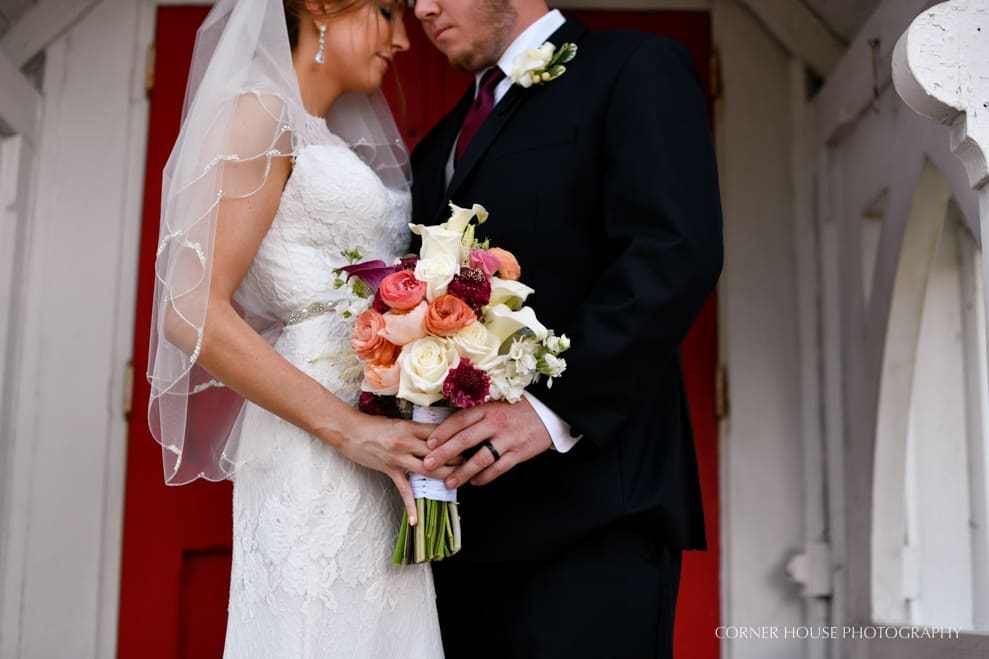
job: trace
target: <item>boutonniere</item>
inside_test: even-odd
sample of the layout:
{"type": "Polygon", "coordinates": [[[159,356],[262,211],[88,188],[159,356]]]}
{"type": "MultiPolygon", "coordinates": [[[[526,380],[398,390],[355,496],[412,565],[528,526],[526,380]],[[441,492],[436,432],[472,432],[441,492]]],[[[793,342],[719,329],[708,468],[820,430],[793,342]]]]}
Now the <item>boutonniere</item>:
{"type": "Polygon", "coordinates": [[[566,70],[565,65],[574,59],[577,53],[577,45],[572,43],[565,43],[557,50],[555,45],[549,42],[545,42],[539,48],[529,49],[517,55],[514,61],[514,67],[510,75],[512,82],[526,88],[551,81],[561,76],[566,70]]]}

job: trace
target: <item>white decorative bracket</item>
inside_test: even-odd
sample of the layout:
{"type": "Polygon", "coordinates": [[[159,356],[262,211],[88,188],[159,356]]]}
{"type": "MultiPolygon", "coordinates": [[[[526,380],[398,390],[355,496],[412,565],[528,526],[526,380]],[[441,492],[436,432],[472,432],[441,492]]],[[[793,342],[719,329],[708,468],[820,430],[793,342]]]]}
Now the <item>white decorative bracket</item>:
{"type": "MultiPolygon", "coordinates": [[[[894,85],[901,98],[918,114],[951,126],[950,147],[963,163],[971,185],[979,197],[980,242],[984,254],[989,241],[989,173],[986,154],[989,146],[989,3],[985,0],[950,0],[933,6],[919,14],[895,45],[892,64],[894,85]]],[[[989,258],[982,258],[985,309],[989,310],[989,258]]]]}
{"type": "MultiPolygon", "coordinates": [[[[951,150],[963,161],[972,187],[984,197],[983,191],[989,179],[985,149],[989,144],[989,4],[983,0],[950,0],[936,5],[918,15],[896,44],[893,55],[893,79],[897,91],[904,101],[918,114],[952,127],[951,150]]],[[[981,209],[983,235],[989,235],[985,232],[988,209],[983,202],[981,209]]]]}
{"type": "Polygon", "coordinates": [[[832,566],[830,545],[823,542],[815,542],[807,544],[800,553],[792,557],[787,563],[786,570],[790,577],[802,586],[802,593],[804,597],[829,597],[832,593],[832,566]]]}

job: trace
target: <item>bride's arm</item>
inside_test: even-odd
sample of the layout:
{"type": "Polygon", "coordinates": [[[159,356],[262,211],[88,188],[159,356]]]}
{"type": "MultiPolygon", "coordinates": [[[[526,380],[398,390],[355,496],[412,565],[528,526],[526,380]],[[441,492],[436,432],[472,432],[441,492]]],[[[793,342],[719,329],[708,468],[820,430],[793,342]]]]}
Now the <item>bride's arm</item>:
{"type": "MultiPolygon", "coordinates": [[[[408,509],[410,521],[415,520],[415,503],[406,472],[425,473],[422,459],[428,452],[425,441],[434,426],[366,415],[354,409],[286,360],[237,313],[232,304],[233,297],[274,217],[291,165],[287,157],[272,158],[270,172],[263,187],[253,195],[240,199],[223,198],[218,213],[209,296],[201,348],[197,363],[238,394],[329,444],[355,462],[387,474],[395,483],[408,509]]],[[[182,330],[168,333],[168,339],[189,353],[194,349],[196,337],[182,330]]]]}

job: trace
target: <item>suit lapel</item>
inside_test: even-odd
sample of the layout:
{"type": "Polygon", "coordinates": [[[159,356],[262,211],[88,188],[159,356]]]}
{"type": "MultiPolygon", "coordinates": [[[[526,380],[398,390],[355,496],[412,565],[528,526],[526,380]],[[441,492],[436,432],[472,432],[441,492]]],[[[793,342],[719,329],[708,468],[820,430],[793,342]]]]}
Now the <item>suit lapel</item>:
{"type": "MultiPolygon", "coordinates": [[[[456,168],[445,195],[448,199],[453,198],[461,185],[471,172],[475,168],[500,132],[508,123],[514,114],[524,103],[526,99],[541,91],[538,87],[526,89],[513,84],[509,90],[486,119],[465,151],[459,164],[456,168]]],[[[558,47],[564,43],[578,41],[588,30],[578,21],[570,19],[547,39],[558,47]]],[[[462,100],[458,108],[462,107],[463,111],[456,126],[460,126],[469,106],[470,98],[465,106],[462,100]]],[[[452,139],[448,146],[452,151],[453,145],[452,139]]],[[[579,55],[570,66],[579,60],[579,55]]]]}
{"type": "MultiPolygon", "coordinates": [[[[435,139],[429,138],[429,166],[418,170],[414,185],[428,202],[423,208],[432,209],[429,217],[420,217],[415,220],[419,222],[429,222],[439,217],[447,207],[446,191],[447,187],[445,175],[446,164],[461,126],[474,96],[474,85],[470,85],[458,103],[435,128],[435,139]]],[[[420,148],[428,146],[424,143],[420,148]]]]}
{"type": "Polygon", "coordinates": [[[460,162],[454,171],[453,177],[447,190],[447,196],[452,197],[464,180],[475,167],[502,129],[508,122],[514,113],[522,104],[526,96],[525,92],[534,90],[526,90],[516,85],[512,85],[506,95],[495,107],[485,120],[464,153],[460,162]]]}

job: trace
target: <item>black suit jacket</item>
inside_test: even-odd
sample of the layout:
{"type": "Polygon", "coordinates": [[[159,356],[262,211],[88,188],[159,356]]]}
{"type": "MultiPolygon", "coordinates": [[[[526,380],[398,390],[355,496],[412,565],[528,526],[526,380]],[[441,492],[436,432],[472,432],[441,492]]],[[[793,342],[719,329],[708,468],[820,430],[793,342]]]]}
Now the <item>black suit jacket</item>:
{"type": "Polygon", "coordinates": [[[469,146],[447,188],[444,168],[473,94],[473,88],[419,145],[412,156],[414,222],[433,224],[446,220],[449,200],[463,206],[481,202],[491,214],[477,234],[514,253],[522,266],[522,281],[537,291],[528,301],[545,325],[572,339],[567,372],[548,389],[542,385],[530,390],[585,437],[566,455],[551,451],[516,467],[489,486],[460,488],[464,548],[456,561],[524,560],[545,557],[583,534],[620,519],[639,517],[670,547],[705,548],[704,525],[694,445],[678,346],[715,285],[722,263],[721,214],[717,176],[704,96],[688,52],[671,39],[633,32],[590,32],[571,19],[549,41],[578,43],[579,51],[563,76],[537,88],[513,87],[494,109],[469,146]]]}

